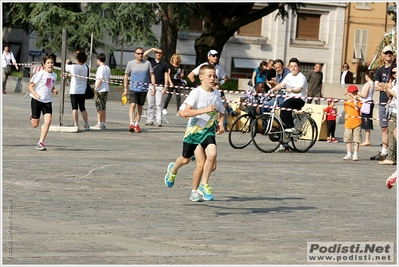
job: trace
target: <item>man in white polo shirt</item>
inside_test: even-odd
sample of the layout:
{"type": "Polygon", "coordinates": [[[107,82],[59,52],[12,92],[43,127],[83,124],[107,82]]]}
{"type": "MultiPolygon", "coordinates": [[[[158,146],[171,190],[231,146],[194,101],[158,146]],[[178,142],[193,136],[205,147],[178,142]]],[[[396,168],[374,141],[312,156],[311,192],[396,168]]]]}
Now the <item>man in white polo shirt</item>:
{"type": "Polygon", "coordinates": [[[191,82],[195,84],[195,76],[198,76],[199,74],[200,67],[206,64],[209,64],[215,66],[216,70],[216,75],[218,79],[220,86],[224,84],[228,79],[227,75],[217,62],[218,62],[219,57],[219,53],[215,50],[210,50],[207,55],[208,57],[208,61],[203,63],[198,66],[192,71],[191,71],[187,77],[188,77],[191,82]]]}

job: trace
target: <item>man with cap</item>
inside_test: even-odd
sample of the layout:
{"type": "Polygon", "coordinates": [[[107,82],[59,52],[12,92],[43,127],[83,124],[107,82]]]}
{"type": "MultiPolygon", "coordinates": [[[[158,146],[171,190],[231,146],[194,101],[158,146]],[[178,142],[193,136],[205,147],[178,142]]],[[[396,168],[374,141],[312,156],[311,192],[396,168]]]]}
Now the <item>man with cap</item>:
{"type": "Polygon", "coordinates": [[[388,97],[385,90],[389,87],[390,75],[391,70],[394,56],[393,55],[393,50],[392,46],[388,45],[383,48],[382,55],[384,61],[384,65],[378,69],[377,69],[376,73],[374,77],[375,85],[375,91],[380,91],[379,102],[379,122],[382,132],[382,150],[376,156],[370,157],[370,160],[376,160],[380,161],[385,159],[388,153],[388,121],[384,120],[386,117],[386,113],[385,106],[388,101],[388,97]]]}
{"type": "Polygon", "coordinates": [[[195,76],[199,76],[199,71],[201,67],[202,66],[206,64],[213,65],[216,69],[216,75],[219,82],[220,86],[224,84],[228,79],[227,75],[217,62],[218,62],[219,57],[219,53],[215,50],[214,51],[213,49],[208,52],[207,57],[208,57],[208,61],[201,64],[191,71],[187,77],[193,84],[195,81],[195,76]]]}

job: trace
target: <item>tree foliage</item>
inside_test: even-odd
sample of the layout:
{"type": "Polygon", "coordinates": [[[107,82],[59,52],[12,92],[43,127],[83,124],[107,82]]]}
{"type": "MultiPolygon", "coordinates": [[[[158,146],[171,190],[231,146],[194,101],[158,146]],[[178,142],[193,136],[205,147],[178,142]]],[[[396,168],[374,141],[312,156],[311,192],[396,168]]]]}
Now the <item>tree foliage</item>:
{"type": "Polygon", "coordinates": [[[124,46],[131,46],[135,44],[149,46],[157,46],[161,44],[167,60],[176,50],[178,32],[183,29],[187,29],[193,16],[198,14],[203,20],[203,31],[201,35],[195,42],[196,60],[198,64],[206,60],[206,53],[211,49],[215,49],[221,54],[225,44],[237,31],[241,27],[268,15],[277,10],[277,17],[284,19],[288,16],[290,9],[293,15],[304,3],[278,3],[274,2],[268,3],[263,2],[254,9],[255,3],[224,3],[220,2],[180,3],[120,2],[61,3],[55,2],[29,3],[15,3],[9,4],[10,14],[13,24],[22,24],[27,33],[34,31],[37,35],[36,45],[41,49],[56,52],[61,51],[62,29],[67,29],[68,37],[68,50],[82,49],[87,51],[90,46],[91,34],[94,34],[94,48],[102,47],[110,52],[114,51],[112,45],[102,42],[107,36],[111,37],[113,44],[124,46]],[[162,23],[161,39],[159,43],[152,30],[152,26],[162,23]]]}
{"type": "Polygon", "coordinates": [[[204,21],[204,25],[202,35],[195,40],[196,59],[196,63],[199,64],[207,59],[207,52],[211,49],[215,49],[220,53],[222,53],[223,47],[230,37],[234,35],[237,30],[241,27],[270,14],[277,10],[278,12],[275,19],[280,18],[284,20],[289,16],[289,9],[294,16],[299,8],[306,6],[302,3],[281,3],[273,2],[271,3],[263,3],[265,6],[255,10],[254,7],[255,3],[197,3],[196,5],[204,21]]]}
{"type": "Polygon", "coordinates": [[[151,29],[153,25],[159,24],[159,16],[150,16],[159,10],[158,4],[146,3],[110,3],[106,2],[102,3],[89,3],[85,4],[77,3],[64,3],[45,2],[41,3],[14,3],[10,4],[10,16],[14,25],[19,24],[25,25],[24,29],[28,33],[35,32],[37,36],[36,45],[41,49],[53,52],[57,52],[61,51],[62,41],[62,30],[66,28],[68,36],[68,40],[67,44],[68,50],[73,51],[78,48],[88,51],[90,46],[92,32],[94,37],[94,49],[100,47],[112,52],[113,46],[107,44],[102,41],[105,36],[110,36],[115,44],[126,44],[131,45],[135,43],[141,43],[147,45],[155,45],[159,43],[151,29]]]}

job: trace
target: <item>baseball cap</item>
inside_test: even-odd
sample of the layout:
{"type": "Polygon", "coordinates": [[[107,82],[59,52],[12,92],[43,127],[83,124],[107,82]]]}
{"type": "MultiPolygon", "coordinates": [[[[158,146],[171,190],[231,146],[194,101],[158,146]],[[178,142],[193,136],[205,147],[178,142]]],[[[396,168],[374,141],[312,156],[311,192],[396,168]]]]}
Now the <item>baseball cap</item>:
{"type": "Polygon", "coordinates": [[[214,55],[218,55],[219,54],[215,49],[214,51],[213,49],[209,51],[207,55],[208,56],[214,55]]]}
{"type": "Polygon", "coordinates": [[[393,52],[393,50],[392,46],[388,45],[383,48],[383,53],[387,53],[385,52],[389,51],[393,52]]]}
{"type": "Polygon", "coordinates": [[[358,90],[357,86],[353,85],[349,86],[347,89],[347,93],[345,95],[349,94],[350,93],[358,92],[358,90]]]}

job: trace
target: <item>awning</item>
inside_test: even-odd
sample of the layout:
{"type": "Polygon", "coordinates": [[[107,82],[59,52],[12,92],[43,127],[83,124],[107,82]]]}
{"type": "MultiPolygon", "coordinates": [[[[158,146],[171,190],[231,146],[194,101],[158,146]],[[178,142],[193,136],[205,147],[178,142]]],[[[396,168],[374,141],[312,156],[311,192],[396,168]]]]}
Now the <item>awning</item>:
{"type": "Polygon", "coordinates": [[[262,60],[260,59],[249,59],[233,58],[234,67],[236,68],[253,69],[257,68],[262,60]]]}
{"type": "Polygon", "coordinates": [[[194,65],[195,67],[196,63],[196,56],[194,55],[184,55],[180,54],[181,60],[181,64],[184,65],[194,65]]]}

